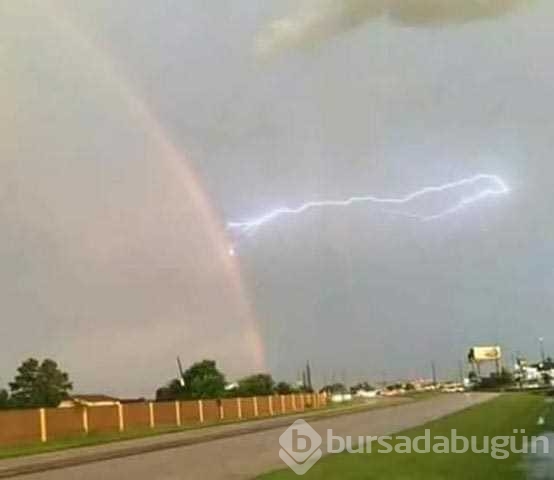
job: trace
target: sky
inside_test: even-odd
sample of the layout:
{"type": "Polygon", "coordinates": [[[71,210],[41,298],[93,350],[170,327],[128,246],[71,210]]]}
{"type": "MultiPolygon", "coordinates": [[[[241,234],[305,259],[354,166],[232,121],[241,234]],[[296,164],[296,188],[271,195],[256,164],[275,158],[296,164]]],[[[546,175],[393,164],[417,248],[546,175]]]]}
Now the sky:
{"type": "MultiPolygon", "coordinates": [[[[433,360],[441,377],[454,376],[470,345],[501,344],[508,364],[517,351],[536,359],[541,336],[548,351],[554,350],[553,239],[552,212],[554,73],[551,58],[553,7],[546,1],[523,1],[481,2],[486,11],[449,10],[444,0],[410,0],[406,9],[396,1],[348,0],[331,4],[327,1],[195,1],[97,0],[93,2],[0,0],[0,382],[1,387],[11,380],[19,363],[30,356],[55,358],[70,375],[78,392],[147,395],[176,375],[176,355],[187,365],[203,358],[215,358],[230,380],[256,371],[270,371],[278,379],[295,380],[308,359],[316,382],[395,379],[430,375],[433,360]],[[249,236],[237,236],[225,224],[252,218],[281,206],[295,207],[307,201],[368,195],[400,197],[421,188],[481,174],[499,175],[510,188],[510,194],[481,201],[438,221],[423,222],[364,204],[338,209],[318,209],[274,221],[249,236]]],[[[453,206],[451,195],[433,195],[424,207],[438,211],[453,206]]]]}

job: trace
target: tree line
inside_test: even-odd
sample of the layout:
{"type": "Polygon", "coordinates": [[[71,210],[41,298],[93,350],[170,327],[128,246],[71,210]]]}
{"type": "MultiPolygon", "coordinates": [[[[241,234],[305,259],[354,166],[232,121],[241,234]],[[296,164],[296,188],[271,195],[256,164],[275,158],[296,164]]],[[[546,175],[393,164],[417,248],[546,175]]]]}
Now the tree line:
{"type": "MultiPolygon", "coordinates": [[[[298,392],[312,393],[312,389],[301,383],[293,384],[283,381],[276,382],[269,373],[258,373],[244,377],[234,383],[228,383],[224,374],[218,367],[215,360],[203,360],[193,364],[177,378],[175,378],[156,390],[156,401],[207,399],[237,397],[263,396],[275,394],[283,395],[298,392]]],[[[9,383],[9,390],[0,388],[0,409],[13,408],[32,408],[55,407],[63,400],[68,398],[73,387],[68,374],[60,369],[57,363],[48,358],[41,361],[30,357],[19,366],[12,382],[9,383]]],[[[373,390],[374,388],[366,382],[354,385],[349,389],[341,383],[327,385],[319,390],[329,394],[338,393],[355,392],[359,390],[373,390]]]]}
{"type": "MultiPolygon", "coordinates": [[[[174,379],[156,390],[156,400],[199,399],[234,397],[261,396],[275,394],[288,394],[294,392],[310,392],[310,389],[302,385],[291,384],[284,381],[276,382],[270,374],[260,373],[247,376],[235,383],[229,384],[226,380],[225,376],[218,368],[214,360],[202,360],[191,365],[180,378],[174,379]]],[[[13,380],[9,384],[9,389],[0,389],[0,409],[17,408],[37,408],[56,407],[64,400],[68,398],[73,388],[68,373],[62,371],[55,361],[48,358],[41,361],[30,357],[19,366],[13,380]]]]}
{"type": "Polygon", "coordinates": [[[156,400],[186,400],[236,397],[263,396],[275,394],[288,394],[294,392],[312,392],[305,385],[295,385],[282,381],[276,382],[270,374],[264,373],[253,374],[240,379],[236,384],[228,384],[224,374],[218,368],[214,360],[204,360],[193,364],[178,378],[174,379],[156,390],[156,400]]]}

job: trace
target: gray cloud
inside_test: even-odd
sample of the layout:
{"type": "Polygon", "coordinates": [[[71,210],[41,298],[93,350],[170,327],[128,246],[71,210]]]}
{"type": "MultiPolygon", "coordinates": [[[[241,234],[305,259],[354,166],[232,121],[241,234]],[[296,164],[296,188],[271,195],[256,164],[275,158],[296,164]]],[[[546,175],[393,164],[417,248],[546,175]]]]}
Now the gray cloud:
{"type": "Polygon", "coordinates": [[[386,16],[395,22],[410,25],[429,25],[462,23],[501,16],[524,5],[532,4],[535,0],[367,0],[314,0],[305,2],[299,12],[271,22],[260,34],[256,43],[256,51],[263,56],[287,49],[314,45],[329,38],[340,34],[376,18],[386,16]]]}
{"type": "Polygon", "coordinates": [[[168,162],[167,152],[137,118],[136,104],[126,103],[100,56],[38,13],[37,1],[0,2],[0,56],[5,67],[0,72],[0,305],[0,389],[12,378],[18,363],[29,355],[55,357],[70,373],[78,390],[143,396],[175,374],[175,354],[186,363],[205,357],[216,358],[231,379],[261,368],[252,334],[259,329],[265,348],[267,367],[278,378],[293,380],[308,357],[317,381],[394,378],[430,374],[430,360],[436,361],[440,376],[455,376],[469,344],[500,342],[509,356],[518,350],[534,359],[538,354],[536,337],[544,336],[546,351],[554,346],[554,286],[552,213],[554,74],[549,46],[554,42],[552,1],[491,22],[434,29],[401,27],[383,15],[314,55],[285,55],[262,66],[252,52],[253,37],[271,20],[294,10],[294,0],[167,2],[167,8],[147,0],[51,1],[70,13],[76,31],[86,35],[154,116],[189,164],[210,201],[215,221],[238,219],[282,205],[295,205],[312,198],[340,198],[354,194],[400,195],[427,185],[487,172],[500,175],[511,186],[511,195],[478,205],[446,221],[423,224],[361,208],[347,209],[339,215],[320,210],[262,230],[242,243],[233,259],[211,244],[195,196],[168,162]],[[238,297],[228,263],[242,270],[244,295],[255,311],[252,316],[238,297]]]}

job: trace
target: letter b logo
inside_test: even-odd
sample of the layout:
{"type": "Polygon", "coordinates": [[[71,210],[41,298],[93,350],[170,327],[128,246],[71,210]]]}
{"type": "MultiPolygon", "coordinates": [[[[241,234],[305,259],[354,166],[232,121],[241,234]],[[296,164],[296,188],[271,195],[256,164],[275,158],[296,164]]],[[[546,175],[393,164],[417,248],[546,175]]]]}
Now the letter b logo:
{"type": "Polygon", "coordinates": [[[307,435],[301,434],[296,428],[292,430],[292,450],[296,453],[305,453],[311,450],[311,438],[307,435]]]}
{"type": "Polygon", "coordinates": [[[280,437],[279,442],[282,448],[279,453],[280,458],[298,475],[303,475],[321,458],[322,454],[320,447],[322,440],[321,436],[304,420],[297,420],[280,437]]]}

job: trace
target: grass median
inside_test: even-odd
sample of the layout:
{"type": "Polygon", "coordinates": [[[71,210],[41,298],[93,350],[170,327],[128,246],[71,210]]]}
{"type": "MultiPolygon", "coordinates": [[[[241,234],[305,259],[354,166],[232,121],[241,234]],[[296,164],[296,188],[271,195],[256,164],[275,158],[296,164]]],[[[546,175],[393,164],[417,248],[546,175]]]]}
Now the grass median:
{"type": "MultiPolygon", "coordinates": [[[[395,451],[391,453],[378,453],[374,447],[372,453],[344,453],[328,455],[319,461],[303,478],[323,480],[339,479],[344,480],[368,480],[372,479],[405,480],[441,480],[492,479],[513,480],[526,478],[526,473],[522,467],[521,455],[511,453],[506,459],[495,459],[490,454],[469,452],[465,453],[399,453],[395,451]]],[[[482,440],[486,436],[516,436],[518,445],[523,436],[514,434],[514,430],[525,429],[525,436],[537,435],[544,428],[553,429],[552,418],[552,404],[546,404],[543,396],[522,394],[507,394],[485,403],[432,422],[426,425],[397,434],[413,438],[424,435],[426,428],[430,430],[431,439],[437,436],[450,437],[453,429],[457,429],[457,435],[467,437],[474,436],[482,440]],[[536,424],[539,416],[547,417],[547,425],[540,427],[536,424]]],[[[298,477],[291,470],[287,469],[263,475],[260,479],[267,480],[291,480],[298,477]]],[[[388,443],[394,447],[398,443],[396,439],[388,443]]]]}

